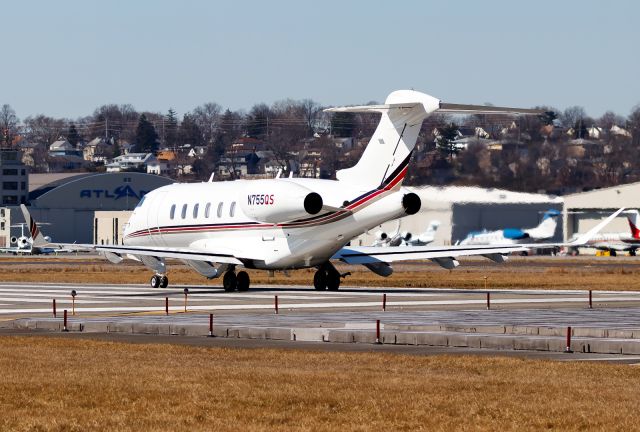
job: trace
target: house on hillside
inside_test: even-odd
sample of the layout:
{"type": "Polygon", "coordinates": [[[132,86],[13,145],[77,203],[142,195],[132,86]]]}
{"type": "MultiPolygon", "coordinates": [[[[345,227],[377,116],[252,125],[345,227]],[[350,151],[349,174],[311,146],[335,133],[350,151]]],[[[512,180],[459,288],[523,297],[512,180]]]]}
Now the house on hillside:
{"type": "Polygon", "coordinates": [[[135,170],[146,171],[146,165],[147,161],[154,157],[152,153],[130,153],[118,156],[112,159],[111,163],[106,164],[106,172],[118,172],[130,170],[135,170]]]}
{"type": "Polygon", "coordinates": [[[80,157],[82,156],[82,152],[76,149],[77,148],[70,143],[65,139],[61,138],[49,146],[49,155],[53,157],[58,156],[71,156],[71,155],[80,157]]]}
{"type": "Polygon", "coordinates": [[[101,137],[95,138],[85,145],[82,151],[84,160],[92,162],[100,162],[104,163],[107,159],[107,155],[110,151],[111,146],[101,137]]]}

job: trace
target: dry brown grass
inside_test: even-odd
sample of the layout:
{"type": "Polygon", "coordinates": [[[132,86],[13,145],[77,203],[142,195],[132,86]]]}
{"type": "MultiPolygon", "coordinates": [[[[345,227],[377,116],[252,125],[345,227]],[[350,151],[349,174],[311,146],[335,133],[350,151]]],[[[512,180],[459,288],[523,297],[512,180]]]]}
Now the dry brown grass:
{"type": "Polygon", "coordinates": [[[404,430],[579,430],[590,429],[635,430],[640,421],[638,387],[640,383],[640,368],[588,363],[566,363],[505,358],[461,357],[444,356],[420,357],[374,353],[325,353],[296,351],[202,348],[173,345],[145,345],[52,338],[22,337],[1,337],[0,342],[0,429],[16,431],[157,430],[235,430],[252,431],[274,429],[315,431],[404,430]]]}
{"type": "MultiPolygon", "coordinates": [[[[361,266],[339,266],[340,271],[349,271],[353,274],[343,282],[349,285],[366,286],[484,288],[484,276],[488,276],[488,288],[587,289],[640,290],[640,260],[573,260],[558,258],[530,260],[524,259],[502,265],[488,264],[479,260],[464,262],[458,269],[448,271],[429,263],[420,266],[403,264],[395,265],[396,271],[390,278],[382,278],[370,272],[361,266]]],[[[65,258],[48,258],[34,262],[33,258],[15,259],[10,266],[5,263],[11,259],[0,259],[0,280],[10,281],[87,283],[148,283],[151,272],[139,264],[114,265],[96,258],[89,264],[81,264],[65,258]]],[[[277,272],[274,278],[264,271],[250,271],[252,284],[311,285],[314,270],[289,271],[288,276],[277,272]]],[[[169,267],[171,284],[190,284],[220,286],[221,280],[209,281],[183,265],[170,263],[169,267]]]]}

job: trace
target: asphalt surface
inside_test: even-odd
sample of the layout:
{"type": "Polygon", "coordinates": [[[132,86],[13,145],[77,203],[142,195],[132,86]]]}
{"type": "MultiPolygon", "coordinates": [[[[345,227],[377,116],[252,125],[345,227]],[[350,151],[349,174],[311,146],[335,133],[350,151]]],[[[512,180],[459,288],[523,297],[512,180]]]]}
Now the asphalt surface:
{"type": "MultiPolygon", "coordinates": [[[[65,308],[73,321],[72,301],[78,318],[97,320],[142,320],[146,322],[162,322],[166,320],[183,323],[197,322],[201,323],[213,312],[217,324],[274,327],[311,327],[341,325],[357,328],[370,328],[378,318],[388,325],[454,324],[459,325],[536,325],[609,327],[620,329],[637,329],[640,325],[640,292],[593,292],[593,309],[588,309],[588,293],[583,291],[490,290],[491,309],[487,310],[486,293],[472,290],[437,289],[369,288],[347,287],[337,292],[318,292],[303,286],[283,287],[259,286],[246,293],[226,293],[221,289],[199,286],[173,287],[165,289],[155,289],[142,285],[116,285],[0,283],[0,319],[52,317],[52,303],[55,298],[59,317],[65,308]],[[169,300],[170,317],[165,317],[165,299],[169,300]],[[189,289],[185,313],[184,287],[189,289]],[[278,299],[278,314],[274,314],[276,295],[278,299]],[[386,311],[382,311],[384,293],[386,296],[386,311]],[[71,299],[70,290],[76,290],[75,300],[71,299]]],[[[602,354],[568,354],[548,352],[390,345],[239,339],[155,335],[28,332],[4,328],[0,335],[35,335],[112,340],[134,343],[175,343],[191,345],[243,348],[266,348],[361,352],[389,352],[414,355],[460,354],[517,356],[537,359],[606,361],[633,364],[640,363],[640,357],[602,354]]]]}

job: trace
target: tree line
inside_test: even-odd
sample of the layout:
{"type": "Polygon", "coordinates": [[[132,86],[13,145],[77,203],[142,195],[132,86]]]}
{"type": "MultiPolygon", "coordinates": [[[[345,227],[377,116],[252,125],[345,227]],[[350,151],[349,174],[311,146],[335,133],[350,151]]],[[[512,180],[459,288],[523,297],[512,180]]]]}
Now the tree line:
{"type": "MultiPolygon", "coordinates": [[[[501,115],[447,116],[438,114],[431,116],[423,123],[407,181],[414,184],[473,184],[491,187],[506,187],[514,190],[563,192],[571,189],[600,187],[640,180],[640,157],[636,157],[640,138],[640,106],[636,106],[626,118],[610,111],[597,118],[589,117],[582,107],[574,106],[561,111],[552,107],[540,107],[546,114],[539,116],[512,117],[501,115]],[[575,139],[590,139],[588,130],[595,126],[604,131],[596,144],[587,143],[583,154],[575,154],[575,139]],[[612,126],[617,126],[629,132],[629,136],[611,134],[612,126]],[[470,133],[479,129],[487,133],[488,138],[470,133]],[[461,135],[467,138],[464,147],[459,144],[461,135]]],[[[39,115],[29,116],[20,121],[9,104],[0,107],[0,137],[3,147],[14,146],[19,136],[27,142],[43,145],[43,154],[47,146],[62,137],[73,145],[101,137],[112,146],[112,156],[118,155],[124,142],[133,144],[133,151],[153,152],[161,148],[206,147],[205,155],[193,163],[196,177],[206,178],[235,141],[244,136],[259,139],[285,169],[294,149],[299,148],[301,142],[311,143],[322,150],[321,163],[329,173],[355,163],[363,149],[362,145],[350,151],[342,151],[330,142],[333,137],[352,138],[361,145],[372,135],[378,121],[377,115],[353,113],[325,113],[321,105],[311,99],[295,100],[287,99],[270,104],[257,104],[247,111],[226,109],[214,102],[201,105],[179,118],[171,107],[166,113],[138,111],[130,104],[110,104],[100,106],[90,115],[73,120],[39,115]]]]}

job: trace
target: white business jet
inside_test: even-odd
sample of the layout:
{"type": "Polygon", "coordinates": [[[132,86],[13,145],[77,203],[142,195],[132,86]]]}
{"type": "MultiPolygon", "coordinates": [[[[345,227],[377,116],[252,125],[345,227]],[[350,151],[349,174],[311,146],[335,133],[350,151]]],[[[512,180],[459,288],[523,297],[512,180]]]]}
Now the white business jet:
{"type": "MultiPolygon", "coordinates": [[[[537,110],[446,104],[431,96],[413,90],[401,90],[389,94],[384,105],[359,106],[327,109],[331,112],[364,112],[381,114],[380,122],[361,158],[355,166],[337,172],[337,180],[291,178],[176,184],[161,187],[147,194],[133,212],[124,232],[123,245],[66,244],[60,246],[97,251],[114,263],[130,258],[141,262],[155,273],[149,283],[154,287],[166,287],[168,283],[166,259],[179,259],[208,279],[222,276],[225,291],[245,291],[251,286],[247,271],[236,272],[236,268],[282,270],[315,267],[314,287],[319,290],[338,290],[342,277],[330,260],[363,265],[382,277],[392,274],[391,262],[410,259],[430,259],[446,268],[457,267],[456,257],[464,255],[482,255],[496,262],[502,262],[506,253],[525,250],[527,245],[430,247],[424,246],[405,246],[384,248],[346,246],[351,239],[387,221],[418,212],[422,204],[419,197],[403,188],[402,184],[422,122],[430,113],[506,113],[539,114],[537,110]]],[[[44,242],[44,238],[33,236],[36,243],[44,242]]],[[[31,219],[24,205],[25,218],[31,219]]]]}
{"type": "MultiPolygon", "coordinates": [[[[0,248],[0,252],[24,255],[37,255],[64,252],[70,252],[71,250],[67,249],[42,246],[34,246],[34,241],[32,236],[25,235],[25,230],[27,223],[23,222],[10,227],[21,227],[21,235],[18,237],[15,236],[11,237],[10,242],[16,246],[0,248]]],[[[51,237],[42,237],[46,243],[51,242],[51,237]]]]}

